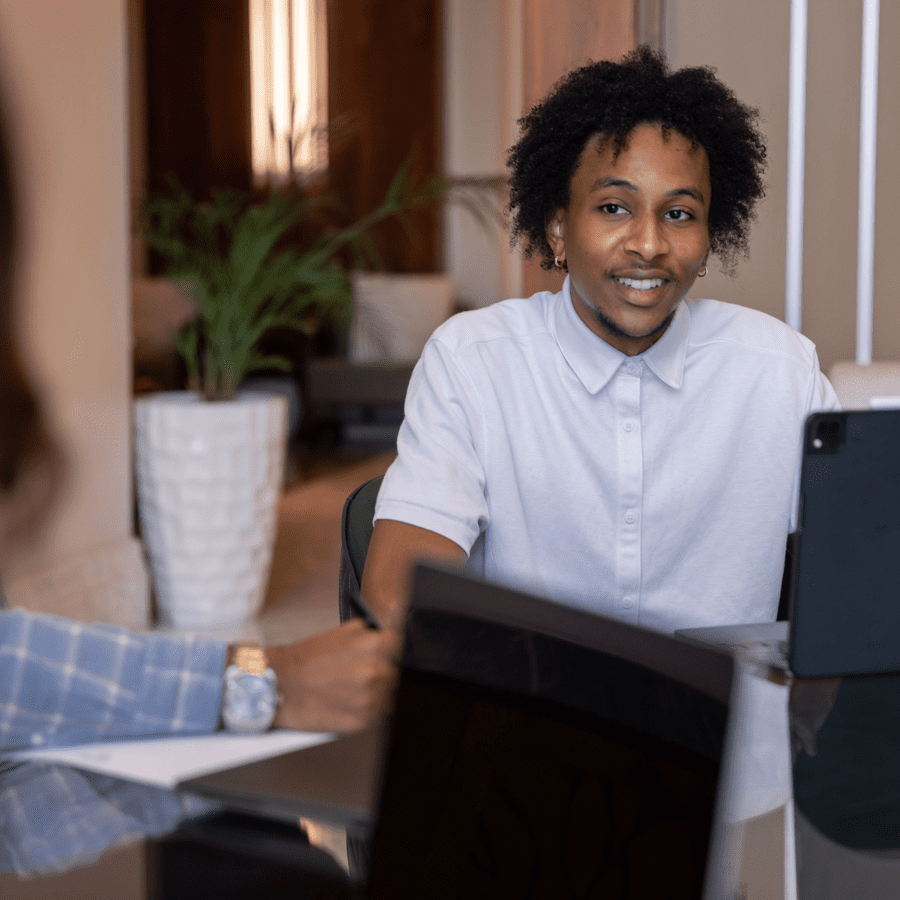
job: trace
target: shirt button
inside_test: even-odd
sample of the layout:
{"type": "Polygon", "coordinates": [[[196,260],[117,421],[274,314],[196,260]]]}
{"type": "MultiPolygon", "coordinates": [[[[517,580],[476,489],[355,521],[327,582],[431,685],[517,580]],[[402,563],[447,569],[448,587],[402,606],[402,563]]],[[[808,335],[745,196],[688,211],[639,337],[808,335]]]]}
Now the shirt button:
{"type": "Polygon", "coordinates": [[[636,513],[632,510],[628,510],[625,514],[625,521],[630,524],[634,523],[636,520],[636,513]]]}
{"type": "Polygon", "coordinates": [[[622,598],[622,607],[625,609],[629,609],[633,608],[634,604],[634,598],[629,595],[622,598]]]}
{"type": "Polygon", "coordinates": [[[623,427],[626,432],[630,432],[634,430],[635,424],[633,420],[628,420],[624,422],[623,427]]]}
{"type": "Polygon", "coordinates": [[[625,369],[628,374],[635,374],[640,370],[640,366],[637,362],[630,361],[626,364],[625,369]]]}

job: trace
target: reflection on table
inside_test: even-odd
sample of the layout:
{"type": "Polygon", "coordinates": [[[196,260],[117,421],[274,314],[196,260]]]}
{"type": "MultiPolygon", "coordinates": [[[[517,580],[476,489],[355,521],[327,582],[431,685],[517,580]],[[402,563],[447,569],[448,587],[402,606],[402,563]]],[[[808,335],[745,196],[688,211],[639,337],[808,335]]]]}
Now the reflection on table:
{"type": "Polygon", "coordinates": [[[21,877],[62,872],[70,868],[92,864],[109,848],[147,836],[157,836],[170,831],[184,818],[209,812],[214,806],[196,797],[60,766],[31,763],[0,763],[0,871],[14,872],[21,877]]]}
{"type": "Polygon", "coordinates": [[[190,794],[169,791],[64,767],[30,763],[10,765],[0,763],[0,895],[6,900],[82,896],[98,900],[171,900],[263,894],[271,900],[296,896],[298,882],[315,898],[348,898],[352,889],[346,872],[331,854],[311,844],[301,825],[269,821],[223,810],[190,794]]]}
{"type": "Polygon", "coordinates": [[[796,679],[791,690],[789,706],[793,765],[793,786],[797,825],[798,889],[800,898],[854,897],[858,898],[900,896],[900,673],[825,679],[796,679]]]}

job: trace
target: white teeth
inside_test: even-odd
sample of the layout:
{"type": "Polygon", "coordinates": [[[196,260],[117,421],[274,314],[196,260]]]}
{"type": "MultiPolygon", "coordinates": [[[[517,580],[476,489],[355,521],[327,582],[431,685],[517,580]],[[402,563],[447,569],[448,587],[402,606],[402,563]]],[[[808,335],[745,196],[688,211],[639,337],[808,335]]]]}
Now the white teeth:
{"type": "Polygon", "coordinates": [[[651,290],[660,287],[663,283],[663,279],[659,278],[651,279],[633,279],[621,277],[614,278],[624,285],[636,290],[643,291],[651,290]]]}

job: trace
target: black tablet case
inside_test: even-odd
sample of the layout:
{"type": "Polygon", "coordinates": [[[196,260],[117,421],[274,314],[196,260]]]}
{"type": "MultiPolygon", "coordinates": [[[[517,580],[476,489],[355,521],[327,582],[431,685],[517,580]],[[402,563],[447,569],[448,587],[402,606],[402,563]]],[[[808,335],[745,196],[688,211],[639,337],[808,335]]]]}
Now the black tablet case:
{"type": "Polygon", "coordinates": [[[806,678],[900,671],[900,410],[817,413],[809,417],[805,426],[797,546],[791,582],[791,619],[788,662],[795,676],[806,678]]]}

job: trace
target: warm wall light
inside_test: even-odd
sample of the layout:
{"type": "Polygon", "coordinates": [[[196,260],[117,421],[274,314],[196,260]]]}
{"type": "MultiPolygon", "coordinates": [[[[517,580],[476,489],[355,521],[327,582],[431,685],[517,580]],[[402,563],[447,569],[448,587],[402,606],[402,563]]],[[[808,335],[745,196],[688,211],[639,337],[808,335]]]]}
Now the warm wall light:
{"type": "Polygon", "coordinates": [[[258,184],[306,180],[327,168],[327,80],[325,0],[250,0],[252,158],[254,181],[258,184]]]}

